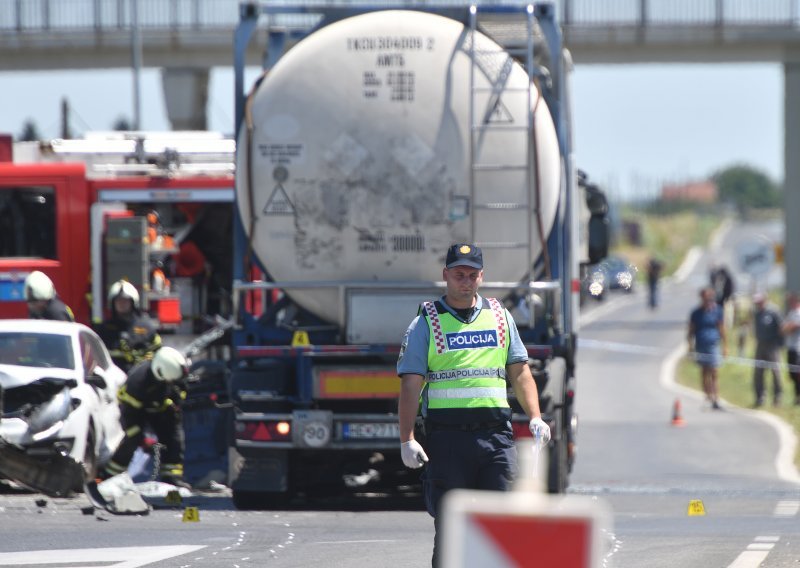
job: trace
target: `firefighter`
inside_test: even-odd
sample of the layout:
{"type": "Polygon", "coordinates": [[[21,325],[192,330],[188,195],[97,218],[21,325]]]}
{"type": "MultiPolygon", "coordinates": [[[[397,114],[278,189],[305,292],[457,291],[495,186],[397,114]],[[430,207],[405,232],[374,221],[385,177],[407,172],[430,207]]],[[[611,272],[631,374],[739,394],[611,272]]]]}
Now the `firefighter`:
{"type": "Polygon", "coordinates": [[[143,441],[146,427],[153,431],[163,449],[158,450],[158,480],[180,487],[191,488],[183,479],[183,464],[185,444],[182,420],[181,405],[186,396],[186,382],[188,375],[188,362],[180,352],[171,347],[163,346],[156,351],[151,360],[142,362],[132,369],[125,384],[118,390],[118,400],[121,417],[121,423],[125,436],[108,463],[99,475],[102,480],[126,471],[136,450],[143,441]]]}
{"type": "Polygon", "coordinates": [[[119,280],[111,285],[108,296],[108,301],[111,312],[111,318],[100,325],[96,331],[108,348],[115,363],[127,373],[135,365],[144,360],[152,358],[153,352],[161,346],[161,338],[157,331],[156,323],[146,314],[140,310],[140,299],[138,291],[129,281],[119,280]]]}
{"type": "Polygon", "coordinates": [[[27,303],[30,318],[74,322],[74,316],[72,311],[58,296],[52,281],[47,275],[40,271],[33,271],[26,278],[24,284],[24,296],[27,303]]]}

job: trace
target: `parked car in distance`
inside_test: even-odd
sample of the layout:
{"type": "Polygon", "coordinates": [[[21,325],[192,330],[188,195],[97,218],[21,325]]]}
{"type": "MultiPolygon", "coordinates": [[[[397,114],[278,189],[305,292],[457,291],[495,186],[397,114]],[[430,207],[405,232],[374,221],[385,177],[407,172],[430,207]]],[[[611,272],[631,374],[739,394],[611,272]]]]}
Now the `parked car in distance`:
{"type": "Polygon", "coordinates": [[[610,256],[590,269],[584,283],[589,296],[599,300],[604,298],[607,291],[614,290],[633,291],[637,272],[637,268],[621,256],[610,256]]]}
{"type": "Polygon", "coordinates": [[[55,496],[61,496],[81,489],[85,480],[94,478],[99,467],[109,460],[123,435],[116,395],[118,389],[126,379],[125,373],[112,362],[107,349],[94,331],[82,324],[47,320],[0,320],[0,401],[2,408],[0,423],[0,477],[12,480],[31,489],[55,496]]]}

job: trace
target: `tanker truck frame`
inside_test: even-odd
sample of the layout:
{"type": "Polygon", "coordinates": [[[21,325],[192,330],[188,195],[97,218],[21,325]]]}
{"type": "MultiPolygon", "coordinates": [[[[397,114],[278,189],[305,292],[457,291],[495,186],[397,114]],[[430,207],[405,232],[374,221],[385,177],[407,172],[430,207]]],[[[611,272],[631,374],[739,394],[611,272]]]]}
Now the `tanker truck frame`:
{"type": "MultiPolygon", "coordinates": [[[[568,92],[569,55],[562,44],[553,4],[518,5],[324,5],[244,3],[235,36],[236,168],[236,223],[234,239],[234,299],[233,364],[230,387],[234,421],[229,456],[229,481],[237,508],[274,506],[296,495],[323,495],[344,491],[382,493],[415,488],[420,474],[404,468],[400,459],[397,416],[399,381],[395,368],[403,333],[422,302],[443,294],[440,276],[446,250],[454,242],[472,242],[484,248],[487,260],[482,295],[499,298],[514,315],[538,384],[543,417],[551,426],[548,490],[564,492],[575,455],[577,419],[574,413],[576,328],[582,263],[597,262],[602,243],[589,246],[582,237],[600,234],[578,224],[580,209],[584,207],[573,163],[568,92]],[[249,42],[266,22],[264,72],[246,97],[244,76],[249,42]]],[[[527,420],[513,399],[515,435],[528,436],[527,420]]]]}

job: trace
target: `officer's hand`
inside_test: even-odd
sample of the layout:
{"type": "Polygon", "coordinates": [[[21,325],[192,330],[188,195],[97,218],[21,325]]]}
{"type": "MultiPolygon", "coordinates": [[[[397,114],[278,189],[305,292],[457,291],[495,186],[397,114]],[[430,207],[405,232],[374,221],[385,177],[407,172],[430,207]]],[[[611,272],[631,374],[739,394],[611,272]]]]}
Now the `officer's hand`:
{"type": "Polygon", "coordinates": [[[540,418],[537,417],[531,420],[529,424],[530,431],[535,439],[540,440],[543,445],[545,445],[551,440],[551,434],[549,426],[540,418]]]}
{"type": "Polygon", "coordinates": [[[401,454],[403,462],[408,468],[417,469],[429,461],[429,459],[421,445],[415,440],[410,440],[407,442],[401,443],[401,454]]]}

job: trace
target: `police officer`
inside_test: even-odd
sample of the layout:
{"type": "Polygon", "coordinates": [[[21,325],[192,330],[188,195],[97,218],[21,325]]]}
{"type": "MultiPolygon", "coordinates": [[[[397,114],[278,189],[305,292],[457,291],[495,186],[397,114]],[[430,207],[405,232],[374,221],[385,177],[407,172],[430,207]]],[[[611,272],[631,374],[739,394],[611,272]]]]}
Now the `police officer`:
{"type": "Polygon", "coordinates": [[[188,363],[184,356],[173,347],[163,346],[156,351],[151,361],[144,361],[132,369],[125,384],[119,389],[118,398],[122,426],[125,436],[99,477],[106,478],[126,471],[137,448],[143,440],[146,427],[150,427],[164,448],[159,454],[159,480],[181,487],[191,487],[183,479],[183,464],[185,444],[181,410],[181,404],[186,395],[186,380],[188,376],[188,363]]]}
{"type": "Polygon", "coordinates": [[[511,386],[522,408],[530,418],[530,431],[545,444],[550,441],[550,428],[541,418],[536,384],[528,365],[528,356],[511,314],[495,299],[481,297],[477,291],[483,280],[483,261],[481,248],[468,244],[455,244],[448,249],[443,275],[447,293],[436,302],[424,302],[405,334],[397,366],[401,382],[399,413],[401,454],[404,464],[411,469],[428,465],[422,477],[426,508],[435,520],[436,533],[432,565],[437,566],[441,499],[448,490],[456,488],[488,490],[508,490],[517,472],[517,458],[510,421],[512,413],[507,397],[507,384],[511,386]],[[414,438],[414,427],[418,410],[424,419],[426,450],[414,438]]]}
{"type": "Polygon", "coordinates": [[[111,312],[111,318],[100,325],[96,331],[108,348],[115,363],[127,373],[135,364],[152,357],[153,352],[161,346],[161,338],[157,331],[156,323],[146,314],[140,311],[140,295],[133,284],[124,280],[119,280],[111,285],[108,295],[108,301],[111,312]]]}
{"type": "Polygon", "coordinates": [[[33,271],[26,278],[24,284],[24,296],[28,307],[29,317],[33,319],[42,319],[62,321],[74,321],[74,316],[72,311],[57,295],[53,282],[47,275],[40,271],[33,271]]]}

